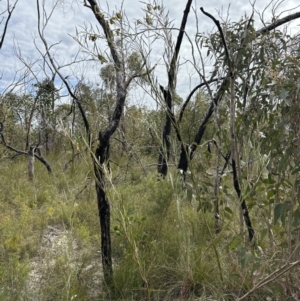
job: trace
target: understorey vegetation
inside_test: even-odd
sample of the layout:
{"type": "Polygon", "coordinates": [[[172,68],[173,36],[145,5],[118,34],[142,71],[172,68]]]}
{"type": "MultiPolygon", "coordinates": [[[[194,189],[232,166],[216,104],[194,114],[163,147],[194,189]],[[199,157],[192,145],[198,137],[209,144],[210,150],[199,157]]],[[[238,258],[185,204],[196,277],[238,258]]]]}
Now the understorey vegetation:
{"type": "MultiPolygon", "coordinates": [[[[4,69],[0,78],[0,241],[0,300],[231,300],[298,300],[300,293],[300,129],[300,39],[297,30],[300,14],[296,8],[284,9],[281,2],[271,1],[261,13],[255,3],[249,5],[250,9],[236,23],[216,11],[211,11],[191,0],[181,3],[180,20],[171,21],[167,3],[143,2],[136,9],[136,16],[128,16],[123,6],[110,10],[99,0],[74,1],[73,6],[56,0],[51,7],[43,1],[35,0],[36,21],[34,44],[36,60],[27,59],[19,45],[15,43],[15,60],[21,67],[13,79],[7,77],[4,69]],[[67,32],[78,49],[76,54],[56,55],[64,41],[55,41],[46,34],[57,10],[72,8],[78,15],[83,9],[89,12],[89,24],[74,24],[74,34],[67,32]],[[201,26],[204,21],[213,26],[211,32],[205,33],[201,26]],[[96,78],[90,78],[89,68],[97,70],[96,78]]],[[[1,19],[0,53],[10,42],[6,37],[17,6],[23,6],[22,1],[0,1],[1,19]]]]}

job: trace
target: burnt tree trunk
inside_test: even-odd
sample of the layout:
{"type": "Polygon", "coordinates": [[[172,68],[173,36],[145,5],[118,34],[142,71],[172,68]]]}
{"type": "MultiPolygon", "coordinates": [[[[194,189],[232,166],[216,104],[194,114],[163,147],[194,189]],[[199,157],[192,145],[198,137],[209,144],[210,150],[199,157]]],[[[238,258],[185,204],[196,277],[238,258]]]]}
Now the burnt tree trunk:
{"type": "Polygon", "coordinates": [[[255,234],[254,230],[252,226],[251,220],[249,214],[248,208],[245,200],[242,196],[240,185],[238,179],[237,169],[235,160],[232,158],[233,179],[233,181],[234,187],[238,196],[240,200],[241,207],[243,216],[244,217],[244,221],[246,225],[250,242],[252,241],[255,234]]]}
{"type": "Polygon", "coordinates": [[[95,17],[102,28],[114,63],[116,75],[116,98],[114,111],[105,129],[99,133],[99,141],[95,153],[95,157],[93,161],[96,180],[96,188],[98,211],[100,222],[102,259],[104,278],[107,285],[111,287],[113,279],[112,257],[111,250],[110,218],[110,203],[105,191],[105,173],[108,166],[110,138],[114,133],[119,125],[121,117],[123,113],[126,97],[126,91],[132,79],[133,78],[125,79],[125,67],[122,60],[114,39],[114,35],[108,23],[95,0],[88,0],[89,6],[87,3],[83,4],[92,10],[95,17]]]}
{"type": "Polygon", "coordinates": [[[199,127],[194,139],[194,142],[189,146],[183,147],[182,145],[181,149],[180,158],[178,166],[178,169],[182,170],[184,174],[185,173],[186,173],[188,169],[189,162],[193,157],[198,145],[200,144],[206,129],[206,126],[208,122],[213,114],[215,106],[217,106],[225,93],[228,86],[229,82],[228,78],[225,78],[222,83],[216,95],[212,101],[211,101],[210,105],[205,114],[199,127]]]}
{"type": "Polygon", "coordinates": [[[99,133],[100,139],[99,144],[95,152],[94,164],[94,168],[96,180],[95,185],[96,189],[98,212],[100,222],[101,238],[101,246],[102,262],[104,277],[107,285],[111,286],[113,273],[111,251],[110,219],[110,203],[105,191],[105,172],[108,172],[103,168],[107,167],[109,168],[108,164],[109,156],[109,140],[103,141],[102,137],[102,133],[99,133]]]}
{"type": "Polygon", "coordinates": [[[171,95],[169,91],[164,89],[161,85],[160,88],[163,93],[164,98],[166,106],[167,106],[166,111],[166,120],[163,131],[162,144],[159,151],[158,164],[158,172],[163,178],[167,175],[168,169],[168,162],[170,155],[171,146],[170,137],[171,129],[172,99],[171,95]]]}
{"type": "Polygon", "coordinates": [[[166,114],[165,125],[163,131],[163,138],[162,145],[159,152],[158,163],[158,173],[164,177],[167,175],[168,169],[168,160],[170,156],[171,145],[170,140],[171,126],[172,121],[177,135],[178,140],[182,143],[178,126],[177,125],[173,111],[173,104],[172,95],[174,96],[176,79],[176,66],[182,42],[185,31],[185,28],[190,10],[192,0],[188,0],[184,11],[179,34],[178,34],[174,52],[170,65],[168,72],[168,88],[166,91],[161,85],[160,88],[163,94],[166,107],[166,114]]]}

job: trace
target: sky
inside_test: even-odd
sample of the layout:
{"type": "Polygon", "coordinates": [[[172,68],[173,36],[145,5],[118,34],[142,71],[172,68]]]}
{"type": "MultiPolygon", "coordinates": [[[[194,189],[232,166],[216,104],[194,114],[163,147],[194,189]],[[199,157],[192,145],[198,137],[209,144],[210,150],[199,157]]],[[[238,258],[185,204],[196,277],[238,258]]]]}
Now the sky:
{"type": "MultiPolygon", "coordinates": [[[[64,76],[68,76],[71,85],[75,86],[79,79],[83,79],[101,85],[99,74],[102,65],[96,61],[82,62],[75,65],[69,65],[76,58],[92,58],[86,53],[81,53],[81,57],[77,55],[80,48],[79,43],[74,38],[77,32],[83,32],[85,28],[89,31],[91,27],[98,26],[90,8],[84,7],[82,0],[60,0],[52,14],[45,30],[45,37],[49,45],[53,45],[51,51],[58,65],[67,65],[60,70],[64,76]]],[[[0,50],[0,94],[7,92],[13,87],[12,83],[16,81],[17,70],[24,70],[25,65],[30,66],[32,71],[29,75],[34,81],[50,76],[50,73],[42,71],[45,70],[41,56],[45,51],[37,33],[37,9],[35,0],[19,0],[10,22],[3,46],[0,50]],[[34,79],[33,74],[37,77],[34,79]]],[[[198,19],[199,31],[207,33],[212,31],[214,27],[213,22],[200,12],[200,6],[220,20],[227,18],[232,21],[238,21],[244,14],[251,15],[251,3],[244,0],[229,1],[215,0],[193,0],[194,11],[190,11],[186,31],[193,40],[196,30],[195,12],[198,19]]],[[[102,10],[108,12],[119,11],[122,4],[130,23],[142,18],[145,14],[142,10],[145,6],[145,2],[134,0],[126,0],[122,1],[110,0],[108,5],[106,1],[99,0],[102,10]]],[[[178,94],[184,98],[195,85],[199,83],[199,79],[191,67],[187,65],[181,65],[178,78],[177,87],[178,94]]],[[[157,65],[154,72],[158,83],[167,86],[167,75],[162,58],[164,48],[161,41],[151,44],[151,62],[157,65]]],[[[287,0],[279,2],[275,2],[266,9],[264,15],[265,22],[270,21],[274,5],[280,3],[275,15],[281,17],[300,10],[300,7],[296,8],[296,0],[287,0]]],[[[174,21],[174,28],[179,27],[186,1],[170,0],[165,0],[163,4],[169,12],[169,19],[174,21]]],[[[258,14],[263,12],[267,2],[263,0],[257,0],[255,4],[256,11],[255,18],[255,26],[257,30],[262,27],[258,14]]],[[[180,55],[181,59],[191,59],[191,48],[185,38],[180,55]]],[[[47,14],[50,14],[52,6],[58,1],[44,0],[47,14]]],[[[291,22],[290,27],[292,31],[299,31],[300,20],[291,22]]],[[[144,98],[143,91],[139,90],[131,97],[137,101],[144,98]]],[[[0,0],[0,13],[5,10],[7,0],[0,0]]],[[[99,49],[105,49],[106,45],[99,43],[99,49]]],[[[4,22],[0,26],[0,32],[2,32],[4,22]]],[[[66,90],[62,88],[61,93],[65,94],[66,90]]],[[[174,31],[173,40],[177,37],[174,31]]],[[[5,14],[0,16],[5,18],[5,14]]],[[[60,85],[59,80],[56,85],[60,85]]]]}

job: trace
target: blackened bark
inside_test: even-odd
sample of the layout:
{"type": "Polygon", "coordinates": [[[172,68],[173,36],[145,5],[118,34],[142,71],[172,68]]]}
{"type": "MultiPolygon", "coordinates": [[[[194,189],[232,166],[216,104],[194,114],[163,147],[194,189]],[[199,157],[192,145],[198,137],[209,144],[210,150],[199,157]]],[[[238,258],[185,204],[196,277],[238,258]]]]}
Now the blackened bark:
{"type": "Polygon", "coordinates": [[[109,156],[109,140],[100,140],[97,148],[95,152],[94,164],[94,168],[96,179],[96,184],[95,182],[97,198],[98,212],[100,222],[101,236],[101,245],[102,263],[105,283],[109,286],[113,285],[112,284],[113,278],[113,273],[111,251],[110,219],[110,203],[108,198],[105,192],[105,172],[103,169],[105,163],[108,162],[109,156]]]}
{"type": "Polygon", "coordinates": [[[190,160],[192,159],[198,145],[200,144],[206,128],[206,126],[212,115],[213,115],[214,109],[219,103],[221,100],[228,86],[229,82],[229,80],[227,76],[223,81],[216,95],[212,101],[211,101],[210,105],[205,114],[199,127],[193,142],[189,147],[181,147],[181,151],[180,158],[178,166],[178,169],[182,170],[184,173],[187,172],[188,168],[189,160],[190,160]],[[188,160],[187,154],[189,156],[188,160]]]}
{"type": "Polygon", "coordinates": [[[179,116],[178,123],[180,123],[183,117],[184,112],[192,97],[195,93],[198,90],[202,87],[204,86],[208,86],[209,84],[218,81],[226,79],[223,77],[221,78],[217,78],[206,81],[198,85],[192,90],[183,104],[181,108],[179,116]]]}
{"type": "Polygon", "coordinates": [[[300,12],[298,12],[293,14],[292,14],[277,20],[269,25],[264,27],[256,32],[255,34],[256,36],[257,37],[265,33],[269,32],[274,29],[293,20],[300,18],[300,12]]]}
{"type": "Polygon", "coordinates": [[[45,142],[46,154],[48,155],[50,152],[49,139],[50,141],[49,135],[50,137],[48,130],[50,129],[46,128],[45,133],[45,142]]]}
{"type": "Polygon", "coordinates": [[[160,88],[163,94],[166,106],[167,106],[166,111],[166,122],[163,129],[162,146],[160,147],[158,161],[158,173],[164,177],[167,175],[168,169],[168,162],[170,155],[171,144],[170,141],[171,125],[172,117],[171,119],[172,111],[171,113],[172,105],[172,97],[169,91],[164,89],[161,85],[160,88]]]}
{"type": "Polygon", "coordinates": [[[170,139],[171,127],[172,121],[176,132],[177,136],[182,146],[180,135],[176,121],[172,110],[173,104],[172,96],[174,92],[175,88],[175,79],[176,65],[178,58],[181,46],[190,9],[193,0],[188,0],[186,5],[181,23],[180,30],[177,39],[173,56],[170,65],[168,72],[168,88],[166,91],[161,85],[160,88],[163,94],[165,103],[167,107],[166,110],[166,118],[165,125],[163,131],[163,138],[162,145],[159,152],[158,163],[158,173],[165,177],[168,171],[168,161],[170,154],[171,146],[170,139]]]}
{"type": "MultiPolygon", "coordinates": [[[[113,274],[111,252],[110,225],[110,204],[105,192],[105,163],[108,167],[109,153],[109,145],[110,139],[119,125],[120,119],[123,113],[127,89],[132,79],[138,76],[137,74],[127,79],[125,69],[122,58],[115,40],[115,36],[110,27],[109,23],[99,7],[96,0],[84,0],[83,5],[91,9],[96,19],[101,26],[103,30],[108,47],[110,51],[110,55],[114,64],[116,75],[116,98],[114,111],[105,129],[99,133],[99,142],[94,156],[92,156],[96,180],[96,185],[97,201],[100,221],[102,249],[102,259],[104,274],[104,279],[107,284],[112,284],[113,274]]],[[[47,55],[52,66],[65,85],[68,91],[77,104],[83,118],[88,137],[90,138],[89,124],[84,111],[78,98],[73,92],[68,82],[57,67],[49,51],[49,48],[41,30],[40,21],[41,19],[40,14],[39,3],[37,0],[38,22],[38,29],[39,35],[46,49],[47,55]]],[[[88,142],[91,146],[91,141],[88,142]]]]}
{"type": "Polygon", "coordinates": [[[245,223],[247,227],[249,238],[250,242],[251,242],[253,238],[255,233],[253,228],[252,225],[245,199],[242,198],[242,196],[237,174],[236,163],[234,159],[232,159],[233,177],[233,179],[234,187],[241,203],[242,210],[245,223]]]}
{"type": "Polygon", "coordinates": [[[189,149],[190,149],[188,145],[181,144],[181,149],[179,162],[178,167],[178,169],[182,170],[184,173],[185,174],[188,168],[189,158],[188,160],[189,153],[189,149]]]}
{"type": "MultiPolygon", "coordinates": [[[[235,65],[238,61],[230,57],[228,48],[220,22],[216,19],[210,14],[204,11],[204,10],[201,6],[200,10],[206,15],[212,19],[216,25],[219,31],[225,52],[228,66],[228,72],[230,76],[230,95],[231,99],[230,106],[230,124],[231,146],[232,157],[233,179],[234,187],[241,203],[242,211],[245,222],[248,230],[250,242],[254,238],[254,233],[245,200],[242,196],[239,182],[237,169],[238,153],[235,138],[235,105],[236,107],[235,98],[236,97],[234,88],[235,78],[235,65]]],[[[241,46],[244,46],[244,41],[252,18],[252,16],[248,22],[247,28],[240,42],[241,46]]],[[[240,172],[240,165],[239,168],[239,177],[241,177],[240,172]]]]}
{"type": "Polygon", "coordinates": [[[126,89],[132,79],[126,81],[125,72],[120,53],[118,52],[113,33],[108,23],[95,0],[88,0],[83,3],[92,10],[95,17],[103,29],[112,59],[113,59],[116,73],[116,99],[114,111],[110,120],[106,128],[99,133],[99,142],[95,154],[94,163],[94,167],[96,178],[96,188],[98,209],[100,221],[101,233],[101,240],[102,260],[104,275],[104,279],[107,285],[112,286],[113,275],[110,230],[110,204],[105,192],[105,175],[104,170],[105,164],[108,164],[109,156],[109,145],[110,139],[118,126],[123,113],[126,96],[126,89]]]}

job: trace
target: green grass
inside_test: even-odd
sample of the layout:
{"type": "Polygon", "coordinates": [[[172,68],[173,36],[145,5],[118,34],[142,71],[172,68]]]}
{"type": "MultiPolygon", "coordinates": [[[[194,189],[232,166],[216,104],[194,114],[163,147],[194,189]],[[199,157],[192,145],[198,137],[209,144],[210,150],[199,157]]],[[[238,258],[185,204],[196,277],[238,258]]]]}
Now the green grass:
{"type": "MultiPolygon", "coordinates": [[[[0,287],[0,300],[174,300],[234,300],[252,288],[255,283],[282,265],[287,257],[286,249],[279,246],[269,249],[267,235],[262,236],[258,230],[258,243],[264,248],[263,254],[248,244],[246,239],[238,234],[238,214],[234,202],[230,200],[230,195],[225,196],[229,199],[226,205],[232,209],[232,213],[222,206],[220,211],[223,227],[222,233],[214,234],[214,224],[213,213],[200,211],[195,200],[191,201],[182,186],[180,178],[172,170],[167,179],[159,182],[154,172],[145,177],[141,174],[136,178],[138,168],[134,170],[134,177],[126,174],[127,180],[119,177],[114,185],[114,179],[108,183],[108,195],[111,201],[112,211],[112,239],[114,274],[114,287],[110,290],[103,286],[100,249],[99,222],[91,167],[88,160],[78,160],[66,171],[62,173],[63,159],[52,158],[54,173],[50,176],[43,166],[37,162],[35,179],[30,183],[27,178],[25,158],[19,158],[14,161],[0,160],[1,177],[0,186],[0,287]]],[[[264,300],[269,297],[273,300],[287,300],[288,292],[298,286],[297,274],[291,271],[286,277],[282,277],[252,294],[247,300],[264,300]]],[[[262,219],[257,213],[254,225],[256,229],[264,228],[262,219]]],[[[277,241],[283,228],[276,226],[274,230],[277,241]]]]}

